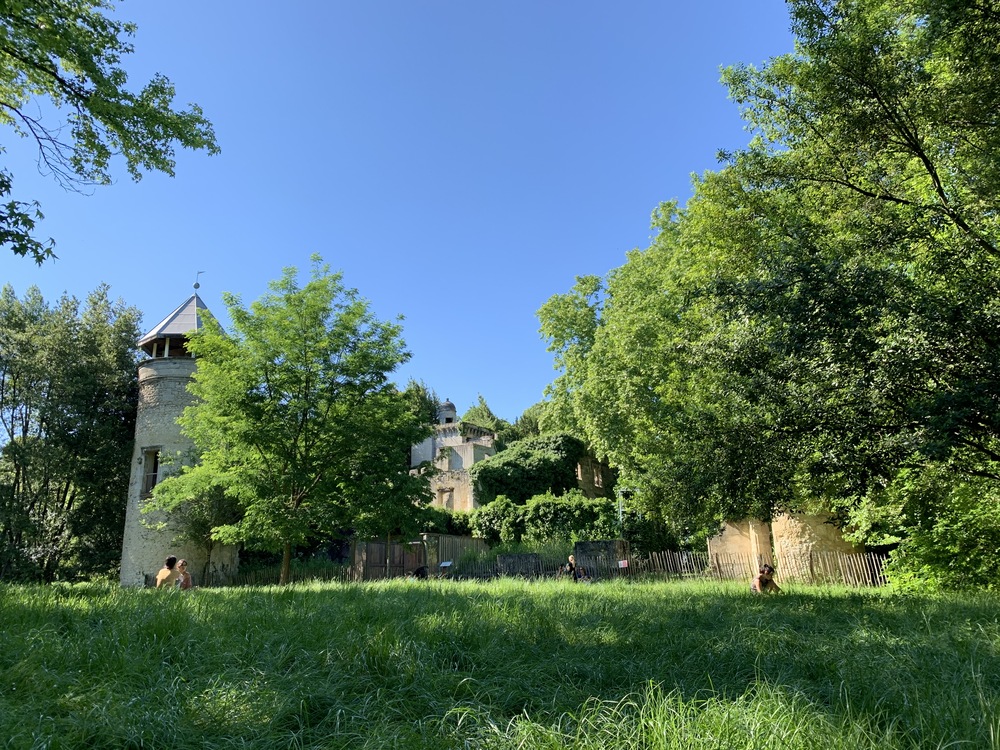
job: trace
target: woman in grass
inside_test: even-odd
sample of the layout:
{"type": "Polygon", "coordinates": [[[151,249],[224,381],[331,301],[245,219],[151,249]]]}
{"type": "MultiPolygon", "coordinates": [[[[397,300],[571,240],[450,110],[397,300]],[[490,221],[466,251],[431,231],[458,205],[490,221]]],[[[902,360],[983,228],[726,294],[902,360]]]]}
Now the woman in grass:
{"type": "Polygon", "coordinates": [[[193,580],[191,575],[188,571],[188,564],[186,559],[182,559],[177,563],[178,575],[178,588],[185,590],[193,588],[193,580]]]}

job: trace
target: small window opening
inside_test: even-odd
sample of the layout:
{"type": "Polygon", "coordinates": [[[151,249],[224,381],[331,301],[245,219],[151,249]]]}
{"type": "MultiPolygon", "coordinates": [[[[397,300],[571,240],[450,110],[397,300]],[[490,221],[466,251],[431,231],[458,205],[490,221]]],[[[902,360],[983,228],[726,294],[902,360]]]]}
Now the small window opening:
{"type": "Polygon", "coordinates": [[[159,450],[153,449],[151,450],[146,450],[143,455],[143,477],[142,494],[147,495],[151,494],[153,488],[158,482],[159,460],[159,450]]]}

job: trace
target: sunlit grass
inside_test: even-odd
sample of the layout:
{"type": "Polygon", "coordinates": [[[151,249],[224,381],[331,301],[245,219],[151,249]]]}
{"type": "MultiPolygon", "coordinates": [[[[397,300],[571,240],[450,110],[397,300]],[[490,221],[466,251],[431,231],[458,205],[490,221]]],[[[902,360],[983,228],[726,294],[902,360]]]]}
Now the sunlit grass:
{"type": "Polygon", "coordinates": [[[902,596],[876,590],[796,589],[778,597],[752,597],[744,586],[713,583],[604,583],[398,581],[363,585],[325,584],[170,592],[94,586],[0,587],[0,734],[9,748],[218,748],[886,748],[1000,747],[1000,600],[990,595],[902,596]]]}

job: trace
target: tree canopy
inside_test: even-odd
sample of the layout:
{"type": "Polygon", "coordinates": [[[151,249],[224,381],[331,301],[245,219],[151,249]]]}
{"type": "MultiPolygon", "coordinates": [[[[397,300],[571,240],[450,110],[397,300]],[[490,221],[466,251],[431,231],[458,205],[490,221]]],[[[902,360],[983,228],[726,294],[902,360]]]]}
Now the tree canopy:
{"type": "Polygon", "coordinates": [[[795,50],[758,68],[744,64],[724,70],[724,80],[755,137],[747,148],[724,156],[723,167],[696,180],[694,196],[683,209],[667,203],[654,214],[656,240],[602,280],[587,277],[540,309],[542,327],[562,371],[550,390],[551,409],[621,470],[621,481],[644,507],[710,525],[719,519],[814,508],[832,510],[870,542],[912,536],[936,517],[881,512],[924,485],[914,475],[933,470],[939,493],[942,470],[956,488],[986,480],[994,503],[1000,471],[1000,368],[997,357],[998,306],[998,122],[993,108],[1000,84],[1000,18],[988,4],[921,0],[790,0],[795,50]]]}
{"type": "Polygon", "coordinates": [[[86,575],[106,575],[118,566],[120,559],[137,397],[136,348],[140,315],[137,309],[109,300],[107,286],[98,287],[82,305],[74,298],[65,296],[53,304],[46,302],[37,288],[30,288],[20,300],[9,285],[0,290],[0,579],[51,580],[86,575]]]}
{"type": "Polygon", "coordinates": [[[460,420],[493,430],[495,437],[495,446],[498,451],[503,451],[509,446],[521,440],[541,435],[540,422],[541,414],[545,407],[544,403],[537,403],[527,409],[512,423],[503,418],[496,415],[489,406],[485,398],[480,393],[477,403],[468,409],[460,420]]]}
{"type": "MultiPolygon", "coordinates": [[[[0,3],[0,121],[37,145],[40,167],[68,188],[110,184],[112,163],[119,156],[133,179],[139,180],[144,172],[154,170],[173,175],[176,145],[218,153],[214,131],[197,104],[180,111],[173,108],[174,88],[169,79],[158,74],[137,91],[131,90],[121,60],[134,50],[129,40],[136,26],[113,18],[114,0],[22,0],[0,3]]],[[[0,241],[18,255],[29,256],[39,263],[53,255],[53,240],[39,240],[34,234],[35,224],[42,216],[37,203],[10,199],[0,207],[0,241]]],[[[14,179],[9,171],[0,169],[0,197],[10,197],[14,179]]]]}
{"type": "MultiPolygon", "coordinates": [[[[286,269],[281,279],[271,283],[270,292],[247,309],[236,295],[224,295],[233,328],[227,334],[210,315],[191,339],[189,348],[199,360],[190,390],[197,399],[179,421],[200,452],[199,462],[161,484],[201,486],[200,476],[207,474],[239,503],[240,519],[214,528],[213,536],[221,541],[283,552],[282,582],[286,582],[293,547],[317,537],[334,538],[343,528],[386,533],[406,524],[429,499],[426,477],[409,473],[408,448],[430,434],[420,396],[399,392],[387,376],[409,356],[400,337],[400,324],[377,320],[357,292],[344,286],[341,278],[314,256],[310,281],[300,286],[295,268],[286,269]]],[[[162,498],[184,499],[185,492],[162,490],[162,498]]]]}

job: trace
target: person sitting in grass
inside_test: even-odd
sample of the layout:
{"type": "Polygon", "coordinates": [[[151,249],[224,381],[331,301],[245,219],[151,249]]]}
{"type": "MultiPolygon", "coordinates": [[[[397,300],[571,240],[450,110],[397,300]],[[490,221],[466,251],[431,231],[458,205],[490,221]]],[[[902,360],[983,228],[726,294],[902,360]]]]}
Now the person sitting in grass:
{"type": "Polygon", "coordinates": [[[179,571],[176,570],[177,557],[173,555],[169,555],[165,560],[164,567],[157,573],[156,580],[156,588],[166,587],[173,588],[180,577],[179,571]]]}
{"type": "Polygon", "coordinates": [[[193,580],[191,575],[188,571],[188,563],[184,558],[177,562],[178,576],[178,588],[185,590],[193,588],[193,580]]]}
{"type": "Polygon", "coordinates": [[[759,570],[759,574],[753,578],[750,587],[752,593],[779,593],[781,590],[773,580],[774,568],[768,564],[763,564],[759,570]]]}

